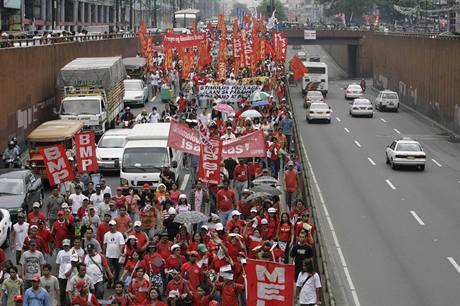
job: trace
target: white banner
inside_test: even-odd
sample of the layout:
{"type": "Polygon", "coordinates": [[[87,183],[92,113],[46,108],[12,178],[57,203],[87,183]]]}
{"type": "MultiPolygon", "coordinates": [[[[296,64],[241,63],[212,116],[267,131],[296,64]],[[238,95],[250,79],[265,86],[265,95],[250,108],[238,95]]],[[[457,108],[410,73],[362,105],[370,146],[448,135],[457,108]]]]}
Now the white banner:
{"type": "Polygon", "coordinates": [[[199,85],[199,94],[200,98],[215,98],[215,99],[219,98],[225,101],[238,101],[249,98],[250,95],[256,91],[260,91],[263,87],[260,85],[199,85]]]}

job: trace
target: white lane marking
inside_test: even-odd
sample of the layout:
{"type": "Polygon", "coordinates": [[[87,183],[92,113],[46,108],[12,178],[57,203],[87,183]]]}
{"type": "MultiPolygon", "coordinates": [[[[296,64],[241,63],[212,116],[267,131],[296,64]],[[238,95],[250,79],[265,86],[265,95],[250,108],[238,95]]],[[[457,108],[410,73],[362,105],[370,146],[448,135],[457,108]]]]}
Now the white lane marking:
{"type": "Polygon", "coordinates": [[[457,271],[460,275],[460,265],[451,257],[447,257],[448,260],[457,271]]]}
{"type": "Polygon", "coordinates": [[[396,188],[389,179],[386,179],[385,181],[389,186],[391,189],[396,190],[396,188]]]}
{"type": "Polygon", "coordinates": [[[380,119],[381,121],[385,123],[387,122],[385,119],[381,118],[380,119]]]}
{"type": "Polygon", "coordinates": [[[336,117],[336,120],[339,122],[341,122],[341,119],[338,117],[336,117]]]}
{"type": "Polygon", "coordinates": [[[442,167],[442,165],[434,159],[431,159],[433,163],[435,163],[438,167],[442,167]]]}
{"type": "Polygon", "coordinates": [[[401,132],[395,128],[393,129],[397,134],[401,134],[401,132]]]}
{"type": "Polygon", "coordinates": [[[354,142],[356,145],[357,146],[361,148],[362,147],[360,143],[359,142],[355,140],[354,142]]]}
{"type": "Polygon", "coordinates": [[[307,164],[309,170],[314,184],[316,188],[323,210],[331,232],[333,237],[334,242],[336,245],[337,251],[342,262],[342,264],[353,299],[356,306],[360,306],[358,295],[355,288],[350,274],[348,268],[346,261],[337,238],[333,224],[331,219],[325,202],[314,171],[308,156],[302,137],[300,137],[301,144],[307,164]]]}
{"type": "Polygon", "coordinates": [[[186,188],[190,175],[191,174],[185,174],[181,185],[180,190],[184,191],[186,188]]]}
{"type": "Polygon", "coordinates": [[[424,226],[425,224],[421,218],[419,217],[415,211],[411,210],[410,212],[414,218],[420,225],[424,226]]]}
{"type": "Polygon", "coordinates": [[[350,133],[350,130],[348,128],[344,128],[344,130],[348,133],[350,133]]]}
{"type": "Polygon", "coordinates": [[[377,164],[369,157],[368,156],[368,161],[374,166],[377,164]]]}

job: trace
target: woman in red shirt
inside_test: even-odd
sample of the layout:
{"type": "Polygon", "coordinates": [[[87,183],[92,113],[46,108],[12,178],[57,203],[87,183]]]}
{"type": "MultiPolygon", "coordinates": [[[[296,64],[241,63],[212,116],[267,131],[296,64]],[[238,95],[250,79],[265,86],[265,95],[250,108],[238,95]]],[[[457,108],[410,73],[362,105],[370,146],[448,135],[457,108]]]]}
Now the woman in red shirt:
{"type": "Polygon", "coordinates": [[[186,261],[185,257],[181,255],[181,247],[177,244],[175,244],[171,246],[171,250],[172,254],[166,259],[165,268],[166,272],[170,270],[170,269],[174,269],[180,272],[182,264],[184,264],[186,261]]]}
{"type": "Polygon", "coordinates": [[[193,235],[193,239],[191,243],[188,246],[187,251],[189,252],[194,251],[198,251],[198,245],[204,243],[203,239],[199,232],[195,232],[193,235]]]}
{"type": "Polygon", "coordinates": [[[124,249],[122,253],[125,257],[126,255],[126,259],[125,264],[128,260],[132,260],[133,259],[133,255],[137,250],[137,238],[131,235],[129,236],[128,236],[124,249]]]}
{"type": "Polygon", "coordinates": [[[146,268],[144,262],[140,260],[139,255],[136,250],[134,251],[131,258],[126,261],[124,270],[120,278],[121,279],[123,279],[126,274],[127,276],[124,282],[126,287],[128,287],[131,283],[133,279],[135,276],[135,271],[137,267],[141,267],[146,268]]]}
{"type": "Polygon", "coordinates": [[[171,186],[171,190],[169,192],[170,196],[170,200],[176,205],[178,204],[180,194],[181,194],[180,190],[178,190],[178,188],[177,184],[173,183],[171,186]]]}
{"type": "Polygon", "coordinates": [[[304,205],[303,201],[300,199],[298,199],[295,203],[295,205],[292,209],[290,213],[290,215],[291,223],[295,224],[301,217],[302,215],[307,209],[304,205]]]}
{"type": "Polygon", "coordinates": [[[150,280],[152,286],[159,288],[163,288],[163,280],[161,274],[161,269],[165,266],[165,261],[162,257],[157,251],[157,245],[151,241],[147,248],[147,252],[143,258],[143,265],[150,280]]]}
{"type": "Polygon", "coordinates": [[[284,212],[281,216],[281,218],[276,236],[278,237],[279,241],[279,246],[282,250],[284,246],[285,260],[286,264],[287,263],[289,252],[290,246],[293,246],[294,234],[293,226],[290,220],[288,213],[284,212]]]}
{"type": "Polygon", "coordinates": [[[144,305],[149,306],[167,306],[167,304],[162,301],[161,295],[159,289],[155,287],[152,287],[149,292],[149,297],[148,302],[144,305]]]}

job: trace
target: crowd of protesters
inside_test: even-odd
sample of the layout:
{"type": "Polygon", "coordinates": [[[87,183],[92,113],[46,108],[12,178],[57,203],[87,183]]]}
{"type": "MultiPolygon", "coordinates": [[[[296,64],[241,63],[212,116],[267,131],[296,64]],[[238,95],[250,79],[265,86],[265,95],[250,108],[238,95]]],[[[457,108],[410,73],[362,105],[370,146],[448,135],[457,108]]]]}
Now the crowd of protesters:
{"type": "Polygon", "coordinates": [[[221,163],[219,184],[204,184],[196,177],[200,157],[190,155],[187,163],[192,175],[193,188],[186,194],[179,190],[173,173],[167,165],[161,172],[161,184],[155,187],[145,184],[141,190],[124,186],[108,186],[103,179],[95,185],[86,174],[75,180],[52,187],[51,195],[41,204],[35,203],[31,212],[19,214],[12,230],[10,246],[16,253],[15,263],[2,258],[2,297],[5,305],[97,305],[106,303],[112,305],[224,305],[245,305],[245,264],[247,259],[294,264],[298,290],[296,295],[301,305],[320,303],[318,291],[321,286],[318,275],[313,269],[315,227],[309,211],[300,195],[300,174],[303,170],[293,138],[294,123],[284,88],[285,73],[283,63],[277,63],[269,56],[258,65],[256,76],[244,67],[236,76],[230,69],[226,79],[218,81],[216,71],[209,66],[201,73],[191,73],[185,78],[181,78],[181,60],[176,57],[171,71],[161,70],[163,54],[155,53],[158,70],[152,73],[157,90],[164,85],[177,93],[178,100],[173,99],[163,113],[159,113],[156,105],[150,116],[150,122],[174,120],[187,123],[187,114],[194,111],[196,116],[207,127],[209,135],[228,140],[263,129],[267,149],[265,158],[225,158],[221,163]],[[268,95],[266,105],[254,107],[252,102],[245,99],[234,104],[235,114],[223,114],[213,109],[219,103],[226,103],[218,100],[199,101],[197,85],[216,82],[227,84],[259,84],[268,95]],[[199,211],[210,218],[198,223],[178,223],[175,217],[189,211],[199,211]],[[241,113],[250,109],[256,109],[261,116],[256,118],[242,117],[241,113]],[[57,270],[53,271],[48,261],[56,257],[57,270]],[[269,191],[258,197],[257,187],[269,191]],[[113,294],[108,294],[106,289],[114,289],[113,294]]]}

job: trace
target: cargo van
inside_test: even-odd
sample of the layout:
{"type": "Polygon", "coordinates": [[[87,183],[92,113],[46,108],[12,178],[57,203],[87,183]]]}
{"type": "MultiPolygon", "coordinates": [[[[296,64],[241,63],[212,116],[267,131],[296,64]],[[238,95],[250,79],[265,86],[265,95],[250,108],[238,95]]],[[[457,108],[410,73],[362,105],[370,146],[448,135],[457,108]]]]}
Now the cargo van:
{"type": "Polygon", "coordinates": [[[183,152],[167,147],[167,140],[169,135],[170,123],[147,123],[145,124],[138,124],[133,127],[129,135],[127,136],[121,159],[117,164],[120,170],[120,183],[122,186],[137,187],[142,188],[146,183],[152,188],[157,187],[160,183],[160,174],[164,166],[169,166],[175,174],[177,184],[180,180],[180,174],[183,173],[183,152]]]}

